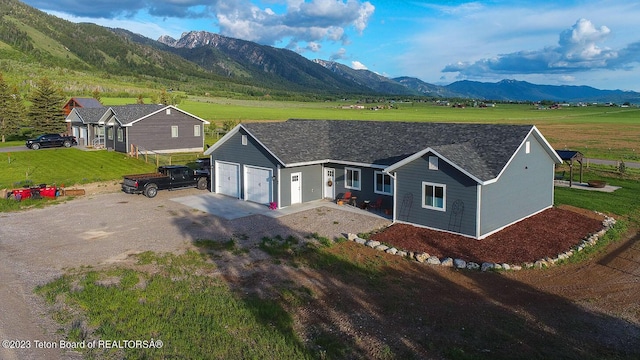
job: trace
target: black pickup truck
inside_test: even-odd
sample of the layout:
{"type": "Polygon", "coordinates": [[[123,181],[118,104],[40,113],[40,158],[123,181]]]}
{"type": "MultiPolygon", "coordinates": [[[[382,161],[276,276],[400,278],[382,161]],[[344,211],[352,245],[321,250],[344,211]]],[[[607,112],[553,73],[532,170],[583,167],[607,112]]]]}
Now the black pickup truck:
{"type": "Polygon", "coordinates": [[[166,189],[170,190],[182,188],[190,188],[195,187],[201,190],[207,189],[209,181],[207,174],[197,170],[193,170],[187,166],[179,165],[170,165],[166,166],[160,166],[157,173],[153,173],[129,175],[124,176],[122,185],[122,189],[125,193],[136,194],[143,194],[149,198],[153,198],[157,195],[157,191],[166,189]]]}
{"type": "Polygon", "coordinates": [[[70,147],[74,145],[78,145],[76,138],[73,136],[63,136],[59,134],[45,134],[33,139],[28,139],[25,144],[27,148],[37,150],[41,148],[50,147],[70,147]]]}

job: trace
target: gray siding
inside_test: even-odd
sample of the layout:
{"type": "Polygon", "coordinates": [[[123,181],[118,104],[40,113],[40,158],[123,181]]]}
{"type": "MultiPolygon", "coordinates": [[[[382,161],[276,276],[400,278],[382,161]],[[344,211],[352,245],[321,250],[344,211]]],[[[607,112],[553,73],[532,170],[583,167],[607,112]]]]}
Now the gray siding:
{"type": "MultiPolygon", "coordinates": [[[[215,161],[217,160],[240,164],[240,197],[245,198],[242,186],[244,183],[244,176],[243,165],[249,165],[272,169],[274,176],[277,176],[277,166],[278,162],[254,140],[251,136],[247,136],[247,145],[242,145],[242,135],[247,135],[241,130],[226,141],[211,154],[211,165],[212,163],[211,176],[212,182],[215,182],[215,161]]],[[[273,197],[274,201],[278,198],[277,189],[277,181],[273,185],[273,197]]],[[[215,189],[216,184],[212,183],[212,189],[215,189]]]]}
{"type": "Polygon", "coordinates": [[[351,192],[357,199],[357,203],[360,204],[365,201],[375,202],[378,198],[382,198],[383,203],[382,208],[385,209],[392,209],[393,205],[393,196],[375,193],[374,175],[375,171],[381,171],[381,169],[376,169],[365,167],[329,163],[324,166],[335,169],[335,193],[337,199],[342,198],[346,192],[351,192]],[[361,173],[361,190],[347,189],[345,185],[346,180],[345,168],[350,168],[359,169],[361,173]]]}
{"type": "Polygon", "coordinates": [[[428,227],[450,231],[476,237],[477,183],[459,171],[440,159],[438,170],[429,170],[428,157],[430,153],[397,169],[397,197],[396,220],[412,223],[428,227]],[[446,197],[445,211],[422,208],[423,182],[428,182],[446,185],[446,197]],[[463,211],[454,211],[454,203],[463,205],[463,211]]]}
{"type": "Polygon", "coordinates": [[[497,182],[492,184],[483,186],[481,192],[481,212],[480,217],[481,223],[480,236],[496,230],[553,205],[553,188],[554,162],[533,134],[525,140],[530,142],[530,153],[526,155],[524,146],[519,150],[497,182]]]}
{"type": "Polygon", "coordinates": [[[302,202],[305,202],[322,199],[322,166],[318,164],[319,165],[312,165],[288,168],[282,168],[280,171],[280,178],[277,180],[281,187],[282,194],[280,199],[282,207],[291,205],[291,174],[300,172],[302,175],[302,202]]]}
{"type": "Polygon", "coordinates": [[[204,127],[203,122],[193,117],[183,113],[175,109],[171,109],[170,114],[166,114],[166,109],[163,110],[149,117],[134,123],[129,128],[129,139],[128,144],[149,150],[158,151],[170,151],[176,149],[203,149],[204,127]],[[194,125],[200,125],[200,136],[194,136],[194,125]],[[172,137],[172,126],[178,126],[178,137],[172,137]]]}

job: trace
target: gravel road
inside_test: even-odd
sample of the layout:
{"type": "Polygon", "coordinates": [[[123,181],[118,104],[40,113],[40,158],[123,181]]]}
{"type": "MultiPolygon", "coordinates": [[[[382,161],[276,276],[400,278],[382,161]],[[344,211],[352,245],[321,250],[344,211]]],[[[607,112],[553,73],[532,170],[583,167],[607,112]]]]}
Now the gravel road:
{"type": "MultiPolygon", "coordinates": [[[[57,344],[63,338],[55,331],[60,327],[47,316],[47,309],[41,298],[33,293],[34,287],[44,284],[62,275],[66,269],[88,266],[98,267],[123,261],[133,254],[149,250],[157,252],[181,252],[192,247],[192,241],[198,239],[227,239],[236,235],[240,246],[251,249],[247,262],[265,255],[254,246],[263,236],[290,235],[301,237],[314,232],[333,238],[345,232],[359,232],[372,230],[387,225],[387,220],[331,208],[322,207],[274,219],[259,215],[233,220],[225,220],[174,202],[170,198],[200,193],[197,189],[172,192],[161,191],[155,199],[118,192],[86,195],[54,206],[12,213],[0,213],[0,326],[0,340],[13,341],[0,347],[0,359],[79,359],[81,354],[68,350],[35,348],[36,345],[57,344]],[[7,349],[7,344],[30,348],[7,349]]],[[[101,191],[113,191],[118,185],[112,184],[101,191]]]]}

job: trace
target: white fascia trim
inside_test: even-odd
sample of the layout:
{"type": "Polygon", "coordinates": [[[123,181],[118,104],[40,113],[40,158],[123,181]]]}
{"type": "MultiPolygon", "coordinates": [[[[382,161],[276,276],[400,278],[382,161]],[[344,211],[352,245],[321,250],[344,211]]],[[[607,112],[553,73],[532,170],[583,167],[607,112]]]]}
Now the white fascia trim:
{"type": "Polygon", "coordinates": [[[246,133],[250,136],[265,150],[272,156],[277,160],[277,162],[285,167],[288,166],[269,149],[261,142],[245,127],[241,123],[231,130],[226,134],[212,146],[203,153],[208,156],[214,151],[221,146],[232,137],[239,132],[241,128],[245,130],[246,133]]]}
{"type": "Polygon", "coordinates": [[[388,173],[397,169],[423,156],[428,153],[432,153],[441,159],[470,178],[478,183],[483,184],[489,183],[487,181],[483,181],[471,174],[467,171],[445,157],[436,151],[429,147],[418,152],[400,161],[385,168],[384,171],[388,173]]]}
{"type": "Polygon", "coordinates": [[[563,161],[555,150],[546,139],[535,125],[534,124],[532,131],[533,133],[535,130],[536,137],[543,142],[544,146],[545,147],[547,152],[554,160],[557,164],[561,164],[563,161]]]}
{"type": "Polygon", "coordinates": [[[232,129],[220,139],[205,151],[203,155],[207,155],[207,156],[211,155],[212,152],[224,144],[227,140],[238,132],[241,125],[238,125],[232,129]]]}
{"type": "Polygon", "coordinates": [[[491,231],[478,237],[479,240],[483,239],[496,233],[510,226],[528,218],[529,218],[542,212],[553,207],[553,205],[550,205],[536,212],[514,221],[497,229],[491,231]]]}
{"type": "Polygon", "coordinates": [[[561,164],[562,160],[557,153],[551,146],[544,137],[534,125],[522,141],[516,150],[512,155],[509,160],[500,172],[497,177],[484,183],[485,185],[497,182],[502,175],[510,165],[516,156],[525,145],[531,135],[533,134],[535,138],[543,143],[543,147],[545,150],[554,161],[556,163],[561,164]]]}
{"type": "Polygon", "coordinates": [[[288,164],[284,167],[292,168],[291,167],[305,166],[312,165],[317,165],[319,164],[324,165],[329,163],[334,164],[344,165],[365,168],[371,168],[376,169],[383,170],[387,167],[384,165],[372,164],[366,163],[347,161],[342,160],[326,159],[311,161],[305,162],[301,162],[288,164]]]}
{"type": "Polygon", "coordinates": [[[166,109],[171,108],[176,110],[186,115],[194,118],[200,121],[204,124],[209,124],[209,122],[197,116],[180,109],[173,105],[168,105],[154,112],[148,114],[125,125],[123,126],[131,126],[135,123],[147,118],[151,116],[166,110],[166,109]]]}

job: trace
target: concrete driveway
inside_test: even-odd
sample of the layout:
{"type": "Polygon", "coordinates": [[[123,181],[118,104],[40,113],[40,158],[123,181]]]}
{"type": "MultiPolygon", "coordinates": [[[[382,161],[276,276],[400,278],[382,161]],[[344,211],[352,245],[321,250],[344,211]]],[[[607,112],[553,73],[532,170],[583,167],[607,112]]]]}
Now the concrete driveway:
{"type": "Polygon", "coordinates": [[[238,219],[254,215],[261,215],[273,218],[277,218],[321,207],[331,208],[358,214],[362,214],[385,220],[389,219],[380,213],[366,211],[352,206],[346,205],[340,206],[331,201],[325,200],[318,200],[295,205],[276,210],[271,210],[267,206],[222,195],[213,193],[206,193],[173,198],[171,200],[192,208],[229,220],[238,219]]]}

